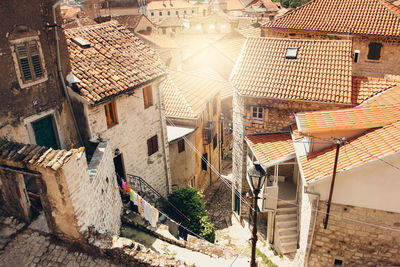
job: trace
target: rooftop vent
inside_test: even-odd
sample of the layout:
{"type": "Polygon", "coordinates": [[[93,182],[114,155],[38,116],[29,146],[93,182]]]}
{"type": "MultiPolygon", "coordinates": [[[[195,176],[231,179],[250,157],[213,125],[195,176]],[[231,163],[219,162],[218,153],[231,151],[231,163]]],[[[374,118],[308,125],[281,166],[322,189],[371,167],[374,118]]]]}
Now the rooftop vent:
{"type": "Polygon", "coordinates": [[[286,55],[286,59],[297,59],[298,49],[300,48],[287,48],[286,55]]]}
{"type": "Polygon", "coordinates": [[[89,41],[80,37],[75,37],[73,38],[72,39],[73,43],[74,42],[83,48],[90,48],[91,44],[89,41]]]}

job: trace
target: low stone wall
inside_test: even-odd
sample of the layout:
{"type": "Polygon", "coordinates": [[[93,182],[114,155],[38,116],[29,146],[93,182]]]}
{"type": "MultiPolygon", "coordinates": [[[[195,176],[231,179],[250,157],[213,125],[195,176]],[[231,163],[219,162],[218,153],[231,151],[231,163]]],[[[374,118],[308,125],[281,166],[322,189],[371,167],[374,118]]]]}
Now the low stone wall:
{"type": "Polygon", "coordinates": [[[335,259],[343,261],[343,266],[398,266],[400,263],[400,214],[396,213],[351,206],[340,205],[336,204],[332,205],[327,229],[324,229],[323,220],[325,219],[326,205],[325,201],[320,201],[320,206],[315,229],[314,238],[310,255],[309,266],[333,266],[335,259]],[[384,227],[398,230],[384,229],[384,227]],[[359,221],[365,222],[365,224],[358,222],[359,221]],[[382,227],[372,226],[378,225],[382,227]]]}

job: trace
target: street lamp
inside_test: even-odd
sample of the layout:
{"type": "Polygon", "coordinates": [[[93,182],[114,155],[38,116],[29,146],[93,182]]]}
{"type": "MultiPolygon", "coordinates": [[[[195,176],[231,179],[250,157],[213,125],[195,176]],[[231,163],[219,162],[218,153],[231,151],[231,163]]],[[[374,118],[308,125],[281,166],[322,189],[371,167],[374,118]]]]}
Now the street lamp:
{"type": "Polygon", "coordinates": [[[250,266],[252,267],[256,267],[255,255],[256,250],[257,236],[257,211],[258,207],[257,206],[258,195],[265,181],[266,175],[266,173],[264,169],[259,162],[254,162],[254,166],[251,167],[248,171],[248,178],[249,184],[254,196],[253,201],[253,209],[254,207],[253,216],[253,220],[252,243],[252,248],[251,261],[250,266]]]}

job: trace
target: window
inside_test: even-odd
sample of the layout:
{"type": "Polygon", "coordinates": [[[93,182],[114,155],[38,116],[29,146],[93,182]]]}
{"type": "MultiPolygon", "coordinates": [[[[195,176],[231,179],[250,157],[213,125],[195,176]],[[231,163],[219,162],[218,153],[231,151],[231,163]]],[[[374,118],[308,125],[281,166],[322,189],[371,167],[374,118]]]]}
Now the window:
{"type": "Polygon", "coordinates": [[[167,15],[170,16],[170,11],[169,12],[168,10],[167,15]]]}
{"type": "Polygon", "coordinates": [[[185,16],[187,13],[186,9],[184,12],[185,16]]]}
{"type": "Polygon", "coordinates": [[[359,59],[360,50],[355,50],[354,57],[354,62],[357,63],[359,59]]]}
{"type": "Polygon", "coordinates": [[[218,141],[217,136],[216,134],[213,138],[213,149],[215,150],[218,144],[218,141]]]}
{"type": "Polygon", "coordinates": [[[159,15],[160,16],[162,16],[162,12],[160,10],[159,15]]]}
{"type": "Polygon", "coordinates": [[[105,108],[105,112],[107,124],[108,129],[109,128],[118,123],[116,115],[115,106],[114,101],[108,103],[104,106],[105,108]]]}
{"type": "Polygon", "coordinates": [[[26,84],[27,83],[33,82],[44,78],[44,73],[43,64],[37,40],[15,44],[14,46],[22,81],[26,84]]]}
{"type": "Polygon", "coordinates": [[[299,48],[287,48],[286,55],[286,59],[297,59],[298,49],[299,48]]]}
{"type": "Polygon", "coordinates": [[[195,177],[192,177],[194,178],[190,180],[190,187],[193,187],[194,189],[195,185],[195,177]]]}
{"type": "Polygon", "coordinates": [[[263,120],[264,116],[264,108],[262,107],[252,107],[252,118],[255,119],[259,120],[263,120]]]}
{"type": "Polygon", "coordinates": [[[146,109],[151,106],[153,105],[152,93],[152,89],[151,86],[146,86],[148,87],[143,88],[143,94],[144,104],[144,108],[146,109]]]}
{"type": "Polygon", "coordinates": [[[184,139],[182,139],[178,141],[178,153],[180,153],[184,151],[185,151],[185,143],[184,139]]]}
{"type": "Polygon", "coordinates": [[[335,259],[334,262],[334,267],[341,266],[343,266],[343,260],[339,259],[335,259]]]}
{"type": "Polygon", "coordinates": [[[151,12],[151,16],[154,16],[154,12],[151,12]]]}
{"type": "Polygon", "coordinates": [[[166,32],[166,28],[162,28],[162,32],[165,36],[166,32]]]}
{"type": "Polygon", "coordinates": [[[157,152],[158,150],[158,139],[156,134],[155,136],[154,136],[147,140],[148,152],[148,156],[149,156],[157,152]]]}
{"type": "Polygon", "coordinates": [[[176,11],[176,15],[178,16],[179,15],[179,11],[176,11]]]}
{"type": "Polygon", "coordinates": [[[369,51],[367,57],[370,60],[379,60],[380,58],[381,51],[382,45],[381,43],[373,42],[372,41],[369,45],[369,51]]]}
{"type": "Polygon", "coordinates": [[[192,14],[196,13],[195,12],[195,10],[192,10],[192,14]]]}
{"type": "Polygon", "coordinates": [[[205,152],[202,156],[202,162],[201,167],[202,165],[202,170],[207,170],[207,168],[208,154],[206,153],[205,152]]]}

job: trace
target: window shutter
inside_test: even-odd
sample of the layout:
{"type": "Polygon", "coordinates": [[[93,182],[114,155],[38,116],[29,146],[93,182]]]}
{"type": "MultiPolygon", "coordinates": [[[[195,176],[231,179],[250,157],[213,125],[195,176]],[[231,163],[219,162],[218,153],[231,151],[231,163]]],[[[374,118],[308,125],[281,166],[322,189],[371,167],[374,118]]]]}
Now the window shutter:
{"type": "Polygon", "coordinates": [[[369,45],[369,51],[367,57],[368,59],[375,60],[379,60],[380,58],[381,51],[382,45],[381,43],[373,42],[372,41],[369,45]]]}
{"type": "Polygon", "coordinates": [[[24,44],[17,44],[16,47],[17,56],[19,61],[20,67],[24,81],[28,81],[33,79],[32,74],[30,68],[27,50],[26,49],[26,45],[24,44]]]}
{"type": "Polygon", "coordinates": [[[147,140],[148,152],[148,156],[152,155],[152,138],[151,138],[147,140]]]}
{"type": "Polygon", "coordinates": [[[41,67],[40,57],[38,49],[37,44],[36,42],[30,42],[29,45],[30,56],[31,56],[34,74],[35,74],[36,78],[39,78],[43,76],[42,65],[41,67]]]}
{"type": "Polygon", "coordinates": [[[157,152],[158,150],[158,139],[157,135],[153,137],[153,142],[154,142],[153,146],[154,148],[154,152],[153,153],[157,152]]]}

